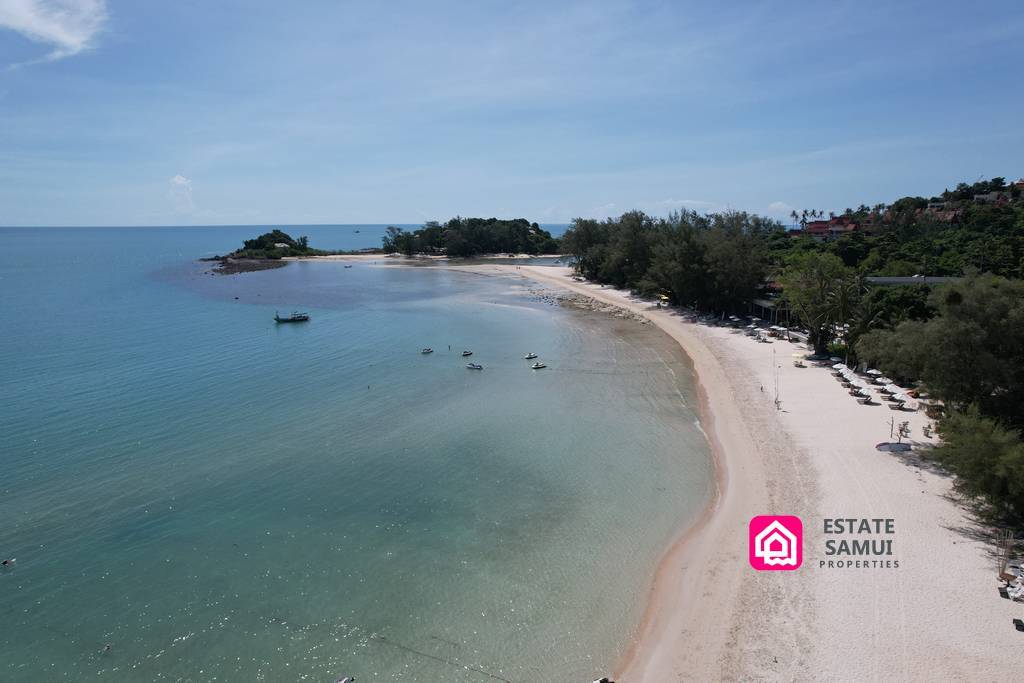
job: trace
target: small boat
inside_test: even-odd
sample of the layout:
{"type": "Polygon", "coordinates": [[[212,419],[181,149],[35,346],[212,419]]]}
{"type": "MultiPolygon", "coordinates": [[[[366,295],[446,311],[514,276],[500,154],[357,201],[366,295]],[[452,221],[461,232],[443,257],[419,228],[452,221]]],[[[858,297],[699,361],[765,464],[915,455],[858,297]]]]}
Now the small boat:
{"type": "Polygon", "coordinates": [[[287,323],[306,322],[310,320],[310,316],[306,313],[294,312],[288,317],[282,317],[275,312],[275,322],[280,323],[287,323]]]}
{"type": "Polygon", "coordinates": [[[475,363],[469,363],[466,365],[467,369],[476,370],[482,370],[483,366],[479,364],[475,363]]]}
{"type": "Polygon", "coordinates": [[[421,350],[421,354],[428,354],[433,353],[433,349],[428,347],[421,350]]]}
{"type": "Polygon", "coordinates": [[[353,267],[352,265],[345,265],[343,266],[345,269],[349,269],[353,267]]]}
{"type": "Polygon", "coordinates": [[[530,352],[524,356],[524,359],[530,360],[534,359],[538,357],[537,354],[530,352]]]}
{"type": "Polygon", "coordinates": [[[541,369],[546,367],[546,364],[543,363],[538,361],[539,362],[536,362],[531,365],[531,369],[541,369]]]}
{"type": "Polygon", "coordinates": [[[473,352],[468,350],[464,350],[461,355],[464,357],[468,357],[473,355],[473,352]]]}
{"type": "Polygon", "coordinates": [[[357,230],[354,231],[355,234],[359,234],[361,231],[357,229],[357,230]]]}

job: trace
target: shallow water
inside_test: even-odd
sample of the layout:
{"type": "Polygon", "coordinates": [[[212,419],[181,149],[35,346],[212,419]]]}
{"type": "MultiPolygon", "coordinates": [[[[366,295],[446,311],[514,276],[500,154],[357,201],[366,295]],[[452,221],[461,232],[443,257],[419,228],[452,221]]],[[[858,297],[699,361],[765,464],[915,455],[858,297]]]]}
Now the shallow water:
{"type": "MultiPolygon", "coordinates": [[[[1,230],[0,282],[7,325],[1,335],[0,555],[19,558],[15,567],[0,574],[0,680],[332,680],[345,672],[366,681],[590,680],[616,660],[641,614],[643,593],[668,542],[706,500],[712,473],[706,444],[696,424],[691,375],[685,358],[667,336],[638,323],[550,306],[531,296],[526,281],[448,271],[318,262],[228,277],[210,276],[193,257],[228,251],[257,228],[1,230]],[[313,314],[309,324],[274,325],[272,316],[297,307],[313,314]],[[549,368],[531,372],[522,354],[537,351],[549,368]],[[466,347],[486,370],[469,372],[459,354],[466,347]]],[[[309,228],[312,245],[358,249],[382,226],[309,228]]]]}

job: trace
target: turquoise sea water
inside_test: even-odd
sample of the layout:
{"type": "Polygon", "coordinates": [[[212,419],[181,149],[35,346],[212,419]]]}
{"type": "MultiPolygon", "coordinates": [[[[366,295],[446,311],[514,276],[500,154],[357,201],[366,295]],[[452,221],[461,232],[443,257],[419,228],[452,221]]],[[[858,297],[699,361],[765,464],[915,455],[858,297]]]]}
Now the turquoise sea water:
{"type": "MultiPolygon", "coordinates": [[[[617,660],[637,622],[655,563],[669,541],[706,500],[711,474],[708,451],[694,414],[695,400],[687,361],[668,338],[644,325],[541,303],[517,278],[486,277],[437,269],[304,262],[273,270],[227,277],[209,275],[195,257],[228,251],[261,229],[245,228],[87,229],[0,229],[0,297],[6,322],[0,334],[0,556],[18,558],[15,567],[0,572],[0,680],[106,680],[331,681],[345,673],[364,681],[590,681],[617,660]],[[310,324],[276,326],[271,317],[297,307],[313,314],[310,324]],[[522,354],[537,351],[549,368],[531,372],[522,354]],[[465,370],[461,349],[472,349],[484,372],[465,370]]],[[[302,228],[316,247],[355,248],[378,245],[383,226],[302,228]]]]}

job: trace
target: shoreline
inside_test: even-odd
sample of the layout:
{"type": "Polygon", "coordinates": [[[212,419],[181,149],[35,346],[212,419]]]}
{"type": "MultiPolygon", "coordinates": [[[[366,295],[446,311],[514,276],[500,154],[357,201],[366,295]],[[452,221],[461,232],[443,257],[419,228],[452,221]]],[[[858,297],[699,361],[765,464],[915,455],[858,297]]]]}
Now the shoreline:
{"type": "MultiPolygon", "coordinates": [[[[991,530],[972,518],[952,489],[951,478],[915,453],[900,455],[876,451],[874,444],[888,439],[892,413],[881,406],[859,406],[823,367],[793,367],[791,355],[809,351],[784,339],[762,345],[728,329],[687,323],[675,309],[659,308],[619,290],[572,280],[569,267],[492,264],[450,264],[447,269],[516,276],[572,292],[645,318],[675,340],[692,362],[699,399],[699,416],[715,460],[716,488],[704,511],[674,538],[651,575],[643,616],[614,670],[615,680],[628,683],[698,680],[992,680],[1024,676],[1024,659],[1006,657],[1022,644],[1012,620],[1021,618],[1020,604],[1000,598],[991,558],[991,530]],[[827,568],[821,523],[828,517],[892,518],[896,521],[895,556],[900,568],[857,570],[827,568]],[[759,514],[793,514],[804,520],[804,565],[796,572],[754,572],[747,563],[747,523],[759,514]],[[771,396],[777,380],[782,404],[777,409],[771,396]]],[[[929,419],[921,412],[899,412],[899,420],[909,422],[914,447],[931,447],[936,438],[920,436],[929,419]]]]}
{"type": "MultiPolygon", "coordinates": [[[[698,415],[711,451],[715,475],[714,489],[700,514],[683,528],[660,558],[647,593],[644,613],[628,646],[614,668],[615,678],[624,682],[665,679],[666,674],[706,679],[718,677],[720,673],[713,670],[696,671],[696,667],[684,670],[670,663],[676,647],[675,640],[665,636],[682,629],[730,603],[738,577],[716,576],[700,569],[724,558],[715,557],[714,549],[728,528],[748,521],[737,504],[740,499],[760,500],[764,493],[751,478],[749,470],[743,471],[729,454],[748,453],[754,447],[745,429],[728,429],[736,415],[734,399],[717,363],[702,342],[691,335],[687,338],[633,306],[627,307],[615,297],[599,295],[612,290],[594,289],[594,285],[554,276],[527,266],[527,277],[642,315],[677,342],[690,361],[698,395],[698,415]]],[[[727,634],[720,631],[703,644],[707,661],[720,661],[728,642],[727,634]]]]}
{"type": "MultiPolygon", "coordinates": [[[[475,275],[518,279],[576,294],[603,308],[613,307],[657,327],[676,341],[692,364],[698,396],[698,414],[714,459],[716,487],[704,511],[681,528],[648,576],[642,613],[613,668],[618,683],[712,680],[994,680],[1024,676],[1024,659],[1005,656],[1020,649],[1020,604],[1001,597],[992,559],[994,531],[973,518],[952,488],[951,478],[917,453],[878,452],[876,443],[889,440],[897,416],[882,405],[859,405],[823,366],[794,367],[790,357],[810,353],[803,345],[781,339],[758,345],[737,330],[687,322],[678,309],[664,308],[620,290],[574,279],[569,266],[450,260],[396,258],[394,264],[435,268],[475,275]],[[830,518],[892,519],[895,525],[889,565],[853,568],[829,565],[824,524],[830,518]],[[751,517],[764,514],[795,515],[804,521],[804,564],[796,571],[754,571],[747,559],[747,526],[751,517]]],[[[917,449],[933,446],[937,438],[920,436],[931,421],[921,412],[900,411],[897,418],[911,427],[910,443],[917,449]]]]}

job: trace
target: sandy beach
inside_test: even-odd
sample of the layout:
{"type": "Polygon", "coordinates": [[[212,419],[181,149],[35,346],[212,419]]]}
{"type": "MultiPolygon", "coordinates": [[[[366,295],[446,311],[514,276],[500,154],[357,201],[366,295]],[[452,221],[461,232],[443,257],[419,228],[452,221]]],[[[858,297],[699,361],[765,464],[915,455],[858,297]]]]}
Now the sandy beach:
{"type": "Polygon", "coordinates": [[[704,680],[996,680],[1024,675],[1024,658],[1019,655],[1024,638],[1011,621],[1024,615],[1024,605],[1000,598],[989,531],[975,523],[951,493],[951,480],[914,454],[878,452],[874,444],[890,440],[890,419],[910,422],[912,444],[927,445],[921,429],[929,422],[923,412],[892,412],[884,405],[860,406],[824,367],[795,368],[792,356],[807,349],[785,340],[763,345],[730,330],[688,322],[678,313],[613,289],[572,280],[568,267],[490,265],[450,266],[494,274],[514,274],[592,298],[645,317],[679,342],[692,360],[703,398],[702,421],[717,458],[718,490],[711,507],[670,547],[653,578],[646,615],[616,675],[627,683],[704,680]],[[893,518],[892,552],[899,568],[827,568],[822,524],[825,518],[893,518]],[[804,564],[792,572],[756,572],[747,562],[747,524],[758,514],[797,514],[804,522],[804,564]],[[779,370],[780,410],[774,404],[775,369],[779,370]]]}

